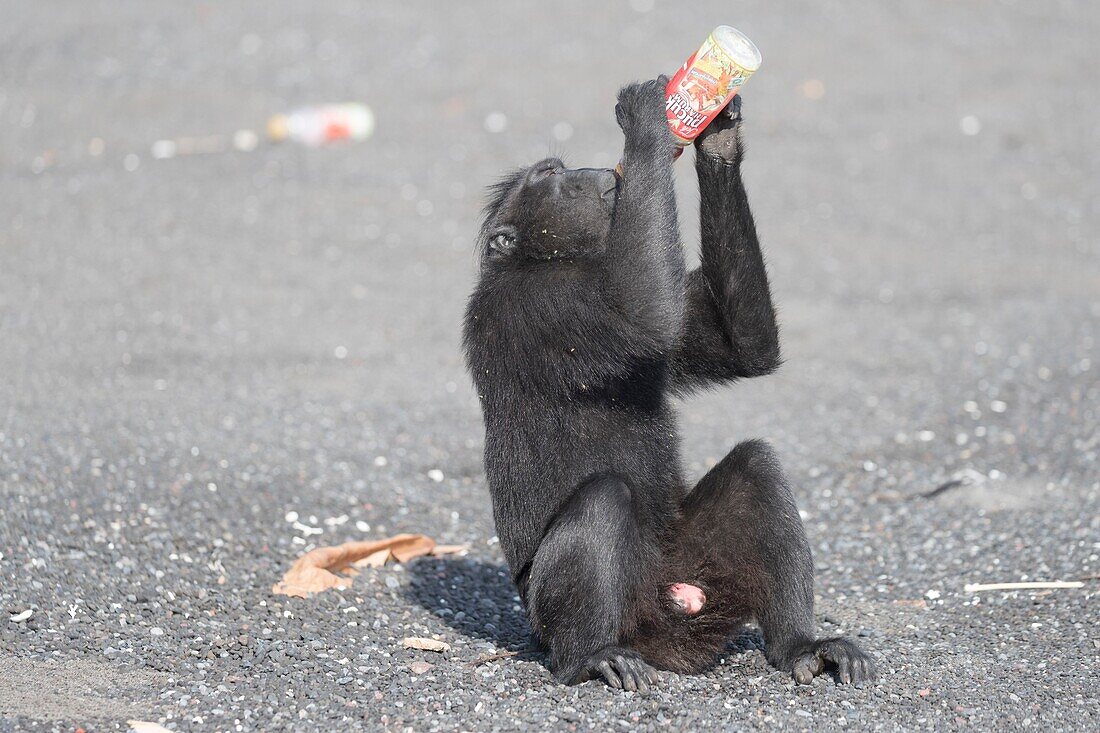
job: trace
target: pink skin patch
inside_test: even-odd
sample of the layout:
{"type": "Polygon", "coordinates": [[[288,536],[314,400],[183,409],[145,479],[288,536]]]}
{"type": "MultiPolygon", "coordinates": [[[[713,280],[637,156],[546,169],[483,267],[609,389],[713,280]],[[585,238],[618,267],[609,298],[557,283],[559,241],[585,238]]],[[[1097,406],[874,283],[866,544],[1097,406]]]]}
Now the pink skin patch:
{"type": "Polygon", "coordinates": [[[678,583],[668,587],[669,597],[680,612],[686,615],[695,615],[701,611],[706,601],[706,597],[703,591],[699,587],[685,583],[678,583]]]}

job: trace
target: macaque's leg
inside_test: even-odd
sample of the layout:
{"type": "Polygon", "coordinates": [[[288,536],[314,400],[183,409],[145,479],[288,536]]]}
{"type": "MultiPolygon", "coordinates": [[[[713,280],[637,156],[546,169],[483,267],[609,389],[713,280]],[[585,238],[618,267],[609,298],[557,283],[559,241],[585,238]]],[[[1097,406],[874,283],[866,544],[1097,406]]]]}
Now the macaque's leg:
{"type": "Polygon", "coordinates": [[[636,521],[631,490],[622,479],[608,476],[580,486],[549,528],[532,563],[526,594],[528,611],[533,630],[550,650],[552,672],[561,681],[570,685],[601,676],[610,686],[641,691],[657,681],[656,673],[639,654],[623,645],[626,618],[637,596],[638,584],[649,575],[648,564],[655,561],[655,547],[641,535],[636,521]]]}
{"type": "Polygon", "coordinates": [[[798,683],[807,684],[827,669],[835,669],[840,682],[862,684],[875,676],[873,661],[849,639],[817,639],[814,630],[813,605],[813,568],[810,548],[792,494],[772,449],[763,441],[749,441],[738,445],[701,480],[684,502],[684,535],[706,555],[707,563],[724,567],[730,584],[737,586],[764,633],[767,659],[775,668],[791,672],[798,683]]]}

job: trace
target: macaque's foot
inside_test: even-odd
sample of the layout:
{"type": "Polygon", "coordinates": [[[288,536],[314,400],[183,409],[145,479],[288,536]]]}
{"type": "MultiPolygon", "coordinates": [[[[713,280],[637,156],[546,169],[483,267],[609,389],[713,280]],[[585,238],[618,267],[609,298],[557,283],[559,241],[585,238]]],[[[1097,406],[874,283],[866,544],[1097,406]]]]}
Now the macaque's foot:
{"type": "Polygon", "coordinates": [[[623,647],[609,646],[592,655],[586,660],[580,672],[570,683],[573,684],[592,679],[601,678],[612,688],[644,692],[659,681],[657,673],[637,652],[623,647]]]}
{"type": "Polygon", "coordinates": [[[701,588],[685,583],[676,583],[668,587],[669,597],[677,610],[684,615],[696,615],[701,611],[706,601],[706,597],[701,588]]]}
{"type": "Polygon", "coordinates": [[[669,79],[662,75],[655,79],[628,85],[620,90],[615,110],[617,121],[629,140],[636,136],[642,136],[655,143],[667,142],[671,151],[672,141],[671,132],[668,127],[665,105],[666,99],[665,90],[669,79]]]}
{"type": "Polygon", "coordinates": [[[702,152],[731,164],[737,163],[741,160],[743,149],[741,133],[742,111],[742,102],[741,95],[737,94],[697,138],[696,144],[702,152]]]}
{"type": "Polygon", "coordinates": [[[853,684],[858,687],[875,679],[877,673],[873,660],[853,642],[845,638],[817,640],[809,650],[795,658],[792,673],[796,682],[805,685],[811,684],[814,677],[828,670],[835,670],[837,681],[843,684],[853,684]]]}

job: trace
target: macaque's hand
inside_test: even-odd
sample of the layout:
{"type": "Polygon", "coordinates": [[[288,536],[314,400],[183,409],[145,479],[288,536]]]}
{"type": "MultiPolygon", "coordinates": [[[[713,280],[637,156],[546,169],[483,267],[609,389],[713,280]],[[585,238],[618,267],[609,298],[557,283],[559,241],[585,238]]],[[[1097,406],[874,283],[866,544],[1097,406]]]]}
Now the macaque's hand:
{"type": "Polygon", "coordinates": [[[728,164],[736,164],[740,162],[743,152],[741,133],[742,111],[742,97],[738,93],[694,141],[698,150],[710,156],[721,160],[728,164]]]}
{"type": "Polygon", "coordinates": [[[655,79],[628,85],[620,90],[615,110],[618,123],[623,130],[628,142],[642,142],[665,145],[671,149],[672,144],[672,135],[667,123],[665,108],[666,97],[665,92],[669,77],[662,75],[655,79]]]}

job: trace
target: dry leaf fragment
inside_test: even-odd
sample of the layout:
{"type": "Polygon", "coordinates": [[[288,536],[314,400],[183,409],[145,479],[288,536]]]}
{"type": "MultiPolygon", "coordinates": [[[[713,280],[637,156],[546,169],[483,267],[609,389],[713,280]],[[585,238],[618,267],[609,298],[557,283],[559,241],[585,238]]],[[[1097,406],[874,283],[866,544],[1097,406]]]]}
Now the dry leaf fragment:
{"type": "Polygon", "coordinates": [[[435,540],[423,535],[402,535],[402,540],[391,545],[390,550],[394,558],[399,562],[404,563],[421,556],[431,553],[436,545],[435,540]]]}
{"type": "Polygon", "coordinates": [[[467,544],[460,544],[456,545],[436,545],[430,553],[433,556],[440,556],[454,554],[461,554],[467,552],[471,547],[467,544]]]}
{"type": "Polygon", "coordinates": [[[428,638],[414,637],[407,637],[403,639],[403,645],[407,648],[412,648],[429,651],[442,652],[446,652],[450,650],[450,645],[441,641],[428,638]]]}
{"type": "Polygon", "coordinates": [[[376,541],[354,541],[335,546],[317,548],[300,557],[287,572],[281,581],[272,587],[272,593],[305,598],[311,594],[338,587],[348,587],[352,582],[352,578],[339,576],[335,574],[355,568],[355,562],[387,550],[397,561],[404,562],[431,552],[435,546],[434,540],[423,535],[404,534],[376,541]]]}
{"type": "Polygon", "coordinates": [[[353,565],[358,568],[365,567],[382,567],[391,558],[391,551],[388,547],[370,554],[354,562],[353,565]]]}
{"type": "Polygon", "coordinates": [[[538,654],[536,650],[508,650],[502,652],[485,655],[469,663],[469,666],[476,667],[488,663],[511,657],[522,656],[528,656],[538,654]]]}

